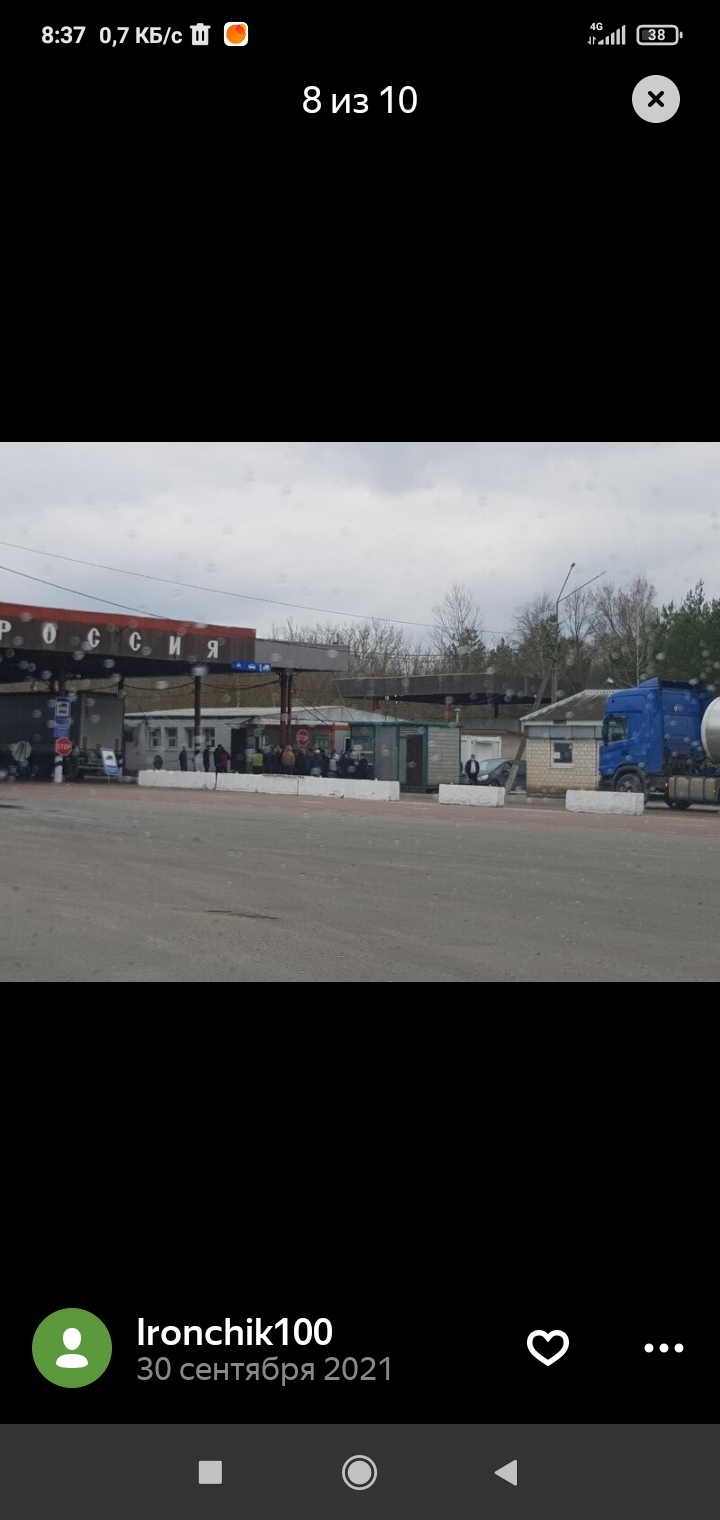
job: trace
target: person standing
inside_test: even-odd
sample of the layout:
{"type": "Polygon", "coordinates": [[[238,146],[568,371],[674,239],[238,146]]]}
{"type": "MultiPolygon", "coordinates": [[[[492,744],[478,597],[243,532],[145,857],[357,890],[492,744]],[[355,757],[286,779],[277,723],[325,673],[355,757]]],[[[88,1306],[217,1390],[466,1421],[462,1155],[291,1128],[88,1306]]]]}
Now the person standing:
{"type": "Polygon", "coordinates": [[[180,770],[183,772],[187,772],[188,768],[188,753],[187,749],[184,745],[179,753],[179,760],[180,770]]]}
{"type": "Polygon", "coordinates": [[[291,746],[288,744],[283,751],[282,756],[282,771],[285,775],[289,776],[293,774],[295,769],[295,755],[291,746]]]}
{"type": "Polygon", "coordinates": [[[478,786],[479,764],[473,752],[465,766],[465,773],[468,778],[469,784],[478,786]]]}
{"type": "Polygon", "coordinates": [[[333,775],[337,774],[338,768],[338,753],[336,749],[333,749],[329,758],[329,773],[333,775]]]}
{"type": "Polygon", "coordinates": [[[203,751],[203,762],[204,770],[207,774],[210,770],[211,750],[208,742],[203,751]]]}
{"type": "Polygon", "coordinates": [[[252,773],[256,776],[263,772],[264,762],[263,751],[259,748],[254,751],[252,759],[252,773]]]}

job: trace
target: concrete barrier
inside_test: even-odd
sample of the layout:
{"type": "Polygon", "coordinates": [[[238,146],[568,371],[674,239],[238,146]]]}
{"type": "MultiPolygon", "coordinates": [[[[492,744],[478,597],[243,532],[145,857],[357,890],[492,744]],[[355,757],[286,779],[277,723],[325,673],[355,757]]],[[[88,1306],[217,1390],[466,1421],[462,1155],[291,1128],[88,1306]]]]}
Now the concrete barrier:
{"type": "Polygon", "coordinates": [[[345,787],[344,795],[346,800],[352,800],[358,798],[387,801],[400,799],[400,783],[396,781],[351,780],[344,783],[345,787]]]}
{"type": "Polygon", "coordinates": [[[255,778],[244,778],[240,777],[236,779],[252,779],[254,783],[253,791],[260,794],[271,794],[285,796],[289,795],[298,796],[299,778],[283,776],[269,776],[260,774],[255,778]]]}
{"type": "Polygon", "coordinates": [[[503,787],[485,786],[439,785],[439,799],[441,803],[465,805],[490,808],[503,807],[505,802],[505,792],[503,787]]]}
{"type": "Polygon", "coordinates": [[[348,800],[359,799],[382,800],[400,800],[400,782],[360,780],[344,780],[339,777],[318,778],[314,777],[300,777],[298,783],[300,796],[333,797],[348,800]]]}
{"type": "Polygon", "coordinates": [[[610,815],[628,815],[637,816],[643,814],[645,807],[645,797],[643,793],[627,792],[601,792],[578,790],[569,790],[566,795],[566,811],[610,815]]]}
{"type": "Polygon", "coordinates": [[[372,781],[346,781],[341,778],[297,777],[226,773],[200,773],[151,769],[139,771],[138,782],[142,786],[164,789],[212,790],[237,793],[330,798],[384,800],[400,800],[400,782],[372,781]]]}
{"type": "Polygon", "coordinates": [[[330,797],[341,798],[346,795],[345,784],[341,778],[299,777],[296,784],[299,796],[308,797],[330,797]]]}
{"type": "Polygon", "coordinates": [[[151,769],[140,771],[138,775],[138,785],[163,789],[174,789],[215,790],[215,772],[203,773],[151,769]]]}

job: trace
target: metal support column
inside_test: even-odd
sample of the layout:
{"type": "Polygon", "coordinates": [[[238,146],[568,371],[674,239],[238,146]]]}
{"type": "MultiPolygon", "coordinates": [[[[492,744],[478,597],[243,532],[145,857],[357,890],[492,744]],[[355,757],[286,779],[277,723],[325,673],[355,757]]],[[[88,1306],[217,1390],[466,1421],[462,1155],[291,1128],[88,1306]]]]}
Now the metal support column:
{"type": "Polygon", "coordinates": [[[287,675],[285,671],[281,669],[280,674],[280,745],[284,749],[288,742],[287,717],[287,675]]]}
{"type": "Polygon", "coordinates": [[[194,679],[194,739],[193,743],[195,766],[197,771],[202,748],[202,678],[199,674],[194,679]]]}

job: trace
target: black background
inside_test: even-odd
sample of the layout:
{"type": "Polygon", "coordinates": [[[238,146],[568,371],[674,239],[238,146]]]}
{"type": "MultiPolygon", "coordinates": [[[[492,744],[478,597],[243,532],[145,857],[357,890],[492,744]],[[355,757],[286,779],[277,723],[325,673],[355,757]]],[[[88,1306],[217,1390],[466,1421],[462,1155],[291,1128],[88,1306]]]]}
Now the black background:
{"type": "MultiPolygon", "coordinates": [[[[323,162],[341,177],[326,188],[342,200],[350,187],[344,179],[374,167],[376,182],[352,187],[358,195],[404,195],[410,174],[423,199],[411,208],[418,217],[440,203],[449,185],[490,189],[499,170],[531,191],[533,170],[542,163],[548,195],[563,178],[565,193],[610,209],[618,187],[632,184],[641,194],[658,173],[672,192],[679,168],[706,186],[712,138],[714,48],[703,27],[675,19],[685,34],[676,47],[640,47],[635,40],[636,19],[626,22],[628,43],[620,48],[588,46],[589,22],[507,11],[500,15],[451,10],[424,17],[407,7],[380,17],[356,7],[277,13],[266,7],[242,13],[250,29],[246,48],[228,48],[222,43],[223,21],[210,18],[210,46],[192,47],[188,23],[174,22],[184,33],[180,46],[136,44],[134,22],[123,46],[100,45],[101,12],[88,15],[81,44],[42,44],[40,22],[16,23],[13,63],[28,76],[29,108],[46,112],[55,132],[84,159],[105,153],[103,179],[123,185],[128,175],[138,193],[154,182],[160,194],[169,180],[219,188],[241,209],[263,187],[270,212],[274,193],[300,191],[314,203],[313,171],[323,162]],[[681,91],[681,109],[662,133],[653,132],[630,107],[632,88],[645,74],[669,74],[681,91]],[[415,86],[419,102],[414,114],[388,113],[379,93],[387,84],[415,86]],[[367,114],[331,113],[332,93],[368,94],[367,114]],[[304,88],[310,84],[321,88],[323,110],[313,115],[303,111],[304,88]]],[[[616,18],[604,21],[604,35],[619,24],[616,18]]]]}
{"type": "Polygon", "coordinates": [[[163,1286],[151,1267],[120,1285],[110,1264],[97,1262],[91,1273],[67,1261],[52,1268],[53,1297],[39,1287],[25,1298],[17,1360],[23,1371],[12,1413],[17,1420],[176,1421],[218,1420],[325,1421],[702,1421],[710,1417],[711,1342],[707,1314],[709,1285],[695,1267],[691,1287],[666,1249],[659,1282],[650,1282],[650,1260],[616,1265],[614,1281],[608,1263],[598,1258],[564,1268],[565,1241],[545,1267],[529,1258],[520,1270],[469,1270],[458,1257],[444,1261],[425,1247],[429,1273],[419,1281],[388,1263],[379,1244],[374,1260],[344,1256],[329,1273],[319,1258],[314,1272],[295,1262],[280,1277],[271,1267],[205,1272],[197,1261],[179,1255],[163,1286]],[[89,1309],[107,1324],[113,1343],[113,1358],[103,1378],[83,1389],[66,1390],[44,1381],[31,1362],[30,1344],[35,1327],[45,1315],[67,1305],[89,1309]],[[137,1320],[165,1325],[235,1323],[260,1314],[265,1325],[287,1317],[331,1318],[334,1336],[329,1348],[253,1348],[137,1347],[137,1320]],[[232,1381],[181,1382],[180,1362],[257,1362],[274,1355],[289,1362],[315,1361],[317,1379],[280,1386],[280,1381],[232,1381]],[[324,1359],[329,1356],[390,1358],[391,1380],[371,1382],[324,1382],[324,1359]],[[542,1366],[527,1351],[527,1334],[537,1329],[563,1329],[571,1338],[568,1353],[552,1367],[542,1366]],[[138,1382],[139,1356],[168,1356],[173,1369],[169,1381],[138,1382]],[[667,1354],[643,1352],[645,1341],[671,1346],[667,1354]],[[676,1340],[686,1347],[681,1355],[672,1350],[676,1340]]]}
{"type": "Polygon", "coordinates": [[[227,48],[220,40],[225,17],[208,16],[211,44],[100,46],[99,29],[113,19],[94,11],[80,45],[42,45],[40,21],[15,22],[5,31],[6,65],[21,93],[9,171],[14,247],[22,265],[52,254],[52,332],[58,353],[74,347],[77,322],[87,322],[104,385],[92,394],[125,402],[148,384],[155,416],[169,398],[165,361],[177,362],[173,386],[194,410],[206,383],[216,387],[212,415],[233,414],[241,387],[244,415],[276,393],[312,433],[316,385],[355,414],[369,397],[430,404],[428,385],[447,370],[457,390],[449,431],[474,399],[459,371],[476,357],[466,333],[498,349],[494,365],[473,364],[474,380],[507,376],[498,398],[502,420],[513,375],[532,383],[537,362],[558,366],[548,400],[580,376],[585,386],[599,383],[600,368],[633,384],[628,355],[640,341],[654,355],[661,324],[664,348],[687,346],[682,291],[703,295],[702,263],[713,242],[714,45],[676,13],[684,40],[670,49],[590,47],[589,21],[462,8],[424,16],[408,6],[375,16],[359,7],[280,12],[266,6],[243,14],[250,30],[247,48],[227,48]],[[682,98],[679,113],[659,132],[640,119],[630,105],[634,83],[656,69],[676,79],[682,98]],[[387,113],[379,92],[389,84],[417,89],[417,111],[387,113]],[[367,93],[367,114],[331,114],[331,93],[367,93]],[[618,335],[616,288],[630,309],[633,337],[618,335]],[[324,109],[314,116],[303,111],[303,91],[319,85],[324,109]]]}

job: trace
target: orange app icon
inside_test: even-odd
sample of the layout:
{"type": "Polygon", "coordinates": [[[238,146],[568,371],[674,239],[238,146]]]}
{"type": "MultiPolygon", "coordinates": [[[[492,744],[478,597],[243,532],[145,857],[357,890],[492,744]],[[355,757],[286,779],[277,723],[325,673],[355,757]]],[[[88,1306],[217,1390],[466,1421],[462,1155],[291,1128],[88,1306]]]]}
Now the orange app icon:
{"type": "Polygon", "coordinates": [[[244,23],[226,23],[224,29],[224,41],[227,46],[243,46],[247,45],[248,39],[248,26],[244,23]]]}

